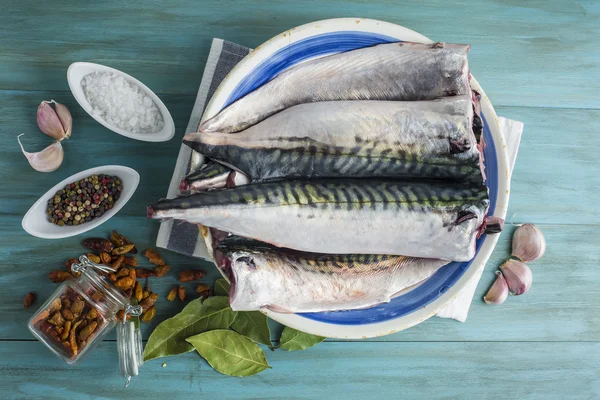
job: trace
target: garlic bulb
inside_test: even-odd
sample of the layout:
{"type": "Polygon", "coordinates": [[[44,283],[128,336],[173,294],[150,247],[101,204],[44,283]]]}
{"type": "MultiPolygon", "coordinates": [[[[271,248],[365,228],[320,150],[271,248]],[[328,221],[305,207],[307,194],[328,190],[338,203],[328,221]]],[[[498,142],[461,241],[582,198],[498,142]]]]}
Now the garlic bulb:
{"type": "Polygon", "coordinates": [[[501,272],[496,272],[496,279],[484,297],[484,301],[488,304],[502,304],[507,299],[509,291],[507,283],[504,277],[501,272]]]}
{"type": "Polygon", "coordinates": [[[18,135],[18,141],[22,151],[30,164],[34,169],[40,172],[52,172],[59,168],[62,163],[64,156],[64,152],[61,143],[58,141],[50,145],[40,152],[30,153],[25,151],[20,139],[24,134],[18,135]]]}
{"type": "Polygon", "coordinates": [[[534,224],[523,224],[514,232],[512,242],[512,255],[524,262],[534,261],[540,258],[544,255],[546,248],[546,244],[545,239],[541,231],[534,224]]]}
{"type": "Polygon", "coordinates": [[[529,267],[524,263],[513,259],[509,259],[504,264],[500,266],[501,272],[505,279],[510,292],[515,295],[521,295],[528,291],[532,283],[532,273],[529,267]]]}
{"type": "Polygon", "coordinates": [[[49,101],[42,101],[38,108],[37,115],[37,120],[39,128],[46,134],[60,141],[70,137],[72,128],[72,117],[67,107],[53,100],[49,101]],[[49,104],[54,103],[55,109],[49,104]]]}

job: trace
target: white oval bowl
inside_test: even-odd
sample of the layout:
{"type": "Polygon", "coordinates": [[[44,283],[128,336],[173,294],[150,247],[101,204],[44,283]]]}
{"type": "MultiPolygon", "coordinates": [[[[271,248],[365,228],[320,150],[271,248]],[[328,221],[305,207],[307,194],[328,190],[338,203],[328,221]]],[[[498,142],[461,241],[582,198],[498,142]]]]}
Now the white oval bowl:
{"type": "Polygon", "coordinates": [[[128,167],[115,165],[107,165],[88,169],[75,174],[65,179],[51,188],[35,202],[25,215],[22,221],[22,226],[25,231],[34,236],[47,239],[59,239],[74,236],[90,230],[104,223],[119,211],[127,202],[131,198],[138,186],[140,177],[136,171],[128,167]],[[50,222],[46,213],[47,205],[47,201],[53,197],[57,191],[61,189],[66,185],[87,177],[99,174],[111,175],[119,177],[122,182],[123,188],[121,195],[116,202],[114,207],[105,213],[100,217],[83,224],[75,226],[59,226],[50,222]]]}
{"type": "MultiPolygon", "coordinates": [[[[431,39],[402,26],[382,21],[359,18],[339,18],[313,22],[288,30],[257,47],[232,69],[217,89],[206,108],[202,118],[202,122],[214,116],[223,109],[230,95],[244,78],[258,66],[278,51],[291,44],[314,36],[333,32],[356,31],[368,32],[386,35],[400,40],[427,43],[434,43],[431,39]]],[[[362,324],[338,324],[319,321],[307,318],[299,314],[288,314],[265,310],[266,315],[287,326],[309,333],[327,337],[356,339],[386,335],[406,329],[426,320],[436,314],[441,308],[450,303],[474,280],[478,279],[498,240],[499,235],[488,235],[471,264],[458,281],[434,300],[408,314],[381,322],[366,322],[362,324]]],[[[504,219],[508,206],[510,182],[505,140],[499,128],[495,111],[489,99],[473,76],[470,85],[482,95],[480,105],[494,139],[498,166],[498,193],[494,215],[504,219]]],[[[210,236],[205,236],[205,241],[210,242],[210,236]]]]}
{"type": "Polygon", "coordinates": [[[69,66],[67,73],[67,78],[68,84],[73,95],[81,107],[93,118],[98,122],[110,130],[123,136],[142,141],[153,142],[169,141],[175,135],[175,127],[172,117],[164,104],[155,93],[141,82],[133,77],[123,72],[113,68],[99,64],[86,62],[75,62],[69,66]],[[128,81],[140,87],[153,101],[161,113],[164,121],[164,126],[160,131],[152,133],[133,133],[110,124],[92,113],[92,107],[89,103],[82,88],[81,83],[82,79],[87,75],[94,72],[110,72],[120,75],[128,81]]]}

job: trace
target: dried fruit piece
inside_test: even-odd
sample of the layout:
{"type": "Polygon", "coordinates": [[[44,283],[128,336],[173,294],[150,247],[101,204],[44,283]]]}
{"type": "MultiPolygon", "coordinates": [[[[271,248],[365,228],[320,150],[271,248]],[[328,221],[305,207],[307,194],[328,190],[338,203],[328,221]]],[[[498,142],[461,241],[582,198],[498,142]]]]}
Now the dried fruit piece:
{"type": "Polygon", "coordinates": [[[28,308],[31,306],[35,299],[35,294],[34,292],[30,292],[25,296],[24,301],[24,308],[28,308]]]}
{"type": "Polygon", "coordinates": [[[78,347],[76,341],[76,330],[78,327],[82,322],[83,321],[78,321],[72,326],[69,337],[69,342],[71,350],[72,352],[75,357],[78,353],[78,347]]]}
{"type": "Polygon", "coordinates": [[[158,266],[162,266],[166,264],[164,260],[156,250],[151,248],[149,248],[144,252],[144,256],[149,260],[149,262],[158,266]]]}
{"type": "Polygon", "coordinates": [[[119,270],[122,266],[122,265],[125,260],[125,256],[123,255],[121,255],[115,260],[111,267],[116,270],[119,270]]]}
{"type": "Polygon", "coordinates": [[[108,240],[100,238],[90,238],[83,241],[83,245],[88,248],[95,251],[101,252],[105,252],[110,253],[114,247],[112,243],[108,240]]]}
{"type": "Polygon", "coordinates": [[[155,316],[156,312],[156,308],[154,305],[151,307],[141,315],[141,321],[145,323],[149,323],[155,316]]]}
{"type": "Polygon", "coordinates": [[[63,316],[65,320],[71,321],[76,318],[75,317],[71,310],[66,308],[62,310],[62,316],[63,316]]]}
{"type": "Polygon", "coordinates": [[[99,257],[100,257],[102,263],[107,265],[111,263],[111,255],[106,252],[101,252],[99,257]]]}
{"type": "Polygon", "coordinates": [[[65,320],[60,312],[56,311],[53,315],[48,321],[51,324],[55,326],[63,326],[65,322],[65,320]]]}
{"type": "Polygon", "coordinates": [[[170,270],[170,266],[166,265],[162,266],[159,266],[154,269],[154,271],[157,277],[161,278],[162,277],[170,270]]]}
{"type": "Polygon", "coordinates": [[[198,284],[195,291],[200,295],[200,297],[206,298],[210,296],[210,286],[209,286],[205,284],[198,284]]]}
{"type": "Polygon", "coordinates": [[[143,301],[139,304],[144,312],[154,305],[158,298],[158,295],[155,293],[150,293],[148,297],[142,300],[143,301]]]}
{"type": "Polygon", "coordinates": [[[130,252],[135,246],[132,244],[129,244],[113,249],[112,252],[113,255],[123,255],[130,252]]]}
{"type": "Polygon", "coordinates": [[[85,303],[81,298],[77,297],[73,302],[72,306],[71,307],[71,311],[74,315],[76,317],[80,316],[84,308],[85,304],[85,303]]]}
{"type": "Polygon", "coordinates": [[[125,257],[124,264],[128,266],[138,266],[138,262],[136,257],[125,257]]]}
{"type": "Polygon", "coordinates": [[[146,279],[144,278],[152,277],[156,276],[156,274],[153,270],[141,268],[137,268],[136,270],[137,278],[146,279]]]}
{"type": "Polygon", "coordinates": [[[178,294],[178,288],[179,287],[175,286],[169,292],[167,296],[167,300],[170,301],[174,301],[178,294]]]}
{"type": "Polygon", "coordinates": [[[60,270],[50,271],[49,276],[50,280],[55,283],[59,283],[74,278],[73,274],[67,271],[60,270]]]}
{"type": "Polygon", "coordinates": [[[185,301],[186,295],[186,291],[184,287],[183,286],[179,286],[178,290],[178,294],[179,298],[181,301],[185,301]]]}
{"type": "MultiPolygon", "coordinates": [[[[125,245],[132,244],[132,242],[126,237],[115,230],[115,231],[112,232],[110,240],[113,242],[116,247],[121,247],[125,245]]],[[[137,250],[134,245],[134,248],[129,252],[136,254],[137,250]]]]}
{"type": "Polygon", "coordinates": [[[122,268],[116,273],[116,277],[119,278],[121,278],[127,276],[129,276],[129,269],[127,268],[122,268]]]}
{"type": "Polygon", "coordinates": [[[89,260],[93,262],[98,264],[101,263],[101,260],[99,256],[95,254],[91,253],[89,253],[86,255],[89,260]]]}
{"type": "Polygon", "coordinates": [[[117,278],[115,273],[110,273],[108,276],[109,280],[112,282],[116,282],[117,278]]]}
{"type": "Polygon", "coordinates": [[[142,300],[143,296],[143,291],[142,286],[140,282],[136,282],[134,290],[134,296],[138,303],[142,300]]]}
{"type": "Polygon", "coordinates": [[[67,340],[67,339],[69,336],[70,331],[72,323],[72,321],[68,320],[65,323],[62,335],[61,336],[61,340],[67,340]]]}
{"type": "Polygon", "coordinates": [[[179,281],[182,282],[189,282],[195,280],[201,279],[205,276],[205,272],[198,270],[186,270],[188,271],[184,271],[179,274],[179,281]]]}
{"type": "Polygon", "coordinates": [[[79,340],[84,341],[94,332],[97,326],[97,322],[96,321],[92,321],[87,325],[83,328],[81,330],[79,333],[79,340]]]}
{"type": "Polygon", "coordinates": [[[122,290],[126,290],[132,286],[134,282],[132,279],[127,276],[119,279],[114,283],[115,287],[116,287],[122,290]]]}

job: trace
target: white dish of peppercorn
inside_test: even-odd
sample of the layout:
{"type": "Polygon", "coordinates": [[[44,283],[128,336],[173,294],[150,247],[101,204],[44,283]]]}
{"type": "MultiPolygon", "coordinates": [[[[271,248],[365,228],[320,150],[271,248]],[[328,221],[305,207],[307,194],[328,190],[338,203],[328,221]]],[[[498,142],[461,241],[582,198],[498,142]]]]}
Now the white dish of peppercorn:
{"type": "Polygon", "coordinates": [[[54,186],[38,199],[28,211],[22,221],[22,226],[25,231],[34,236],[49,239],[58,239],[74,236],[95,228],[105,222],[118,212],[129,200],[137,188],[140,178],[138,173],[129,167],[114,165],[107,165],[82,171],[67,178],[54,186]]]}

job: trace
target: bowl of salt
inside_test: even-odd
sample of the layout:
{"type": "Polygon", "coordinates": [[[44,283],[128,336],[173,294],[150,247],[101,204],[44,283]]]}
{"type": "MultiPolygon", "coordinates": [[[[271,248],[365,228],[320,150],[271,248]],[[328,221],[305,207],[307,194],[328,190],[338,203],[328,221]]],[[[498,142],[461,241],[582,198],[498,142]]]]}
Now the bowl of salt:
{"type": "Polygon", "coordinates": [[[116,69],[99,64],[84,62],[77,62],[70,65],[67,72],[67,79],[72,94],[83,109],[98,122],[114,132],[124,136],[138,140],[152,142],[160,142],[169,140],[174,136],[175,130],[173,119],[162,101],[145,85],[131,76],[116,69]]]}

